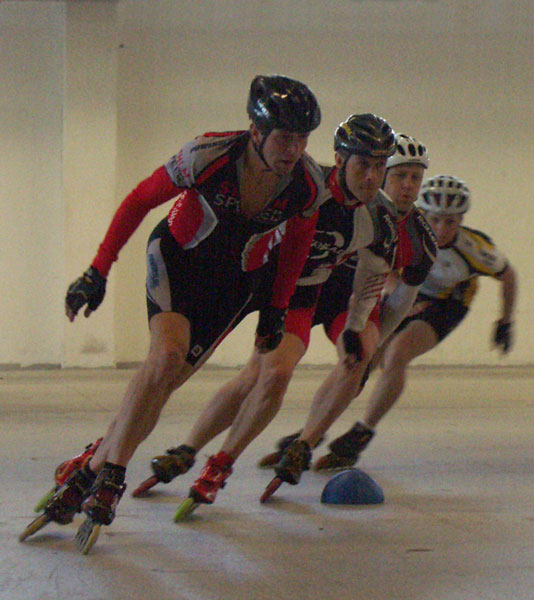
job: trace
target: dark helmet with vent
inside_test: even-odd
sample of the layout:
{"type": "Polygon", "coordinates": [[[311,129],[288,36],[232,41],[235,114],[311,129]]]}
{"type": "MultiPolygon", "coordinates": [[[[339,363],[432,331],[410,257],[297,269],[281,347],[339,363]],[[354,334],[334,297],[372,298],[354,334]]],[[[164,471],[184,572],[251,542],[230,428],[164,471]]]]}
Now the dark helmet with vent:
{"type": "Polygon", "coordinates": [[[389,157],[393,155],[396,147],[395,134],[393,130],[385,120],[371,113],[349,116],[344,122],[340,123],[335,132],[334,141],[334,149],[341,154],[347,155],[356,154],[367,155],[373,157],[389,157]]]}
{"type": "Polygon", "coordinates": [[[251,84],[247,107],[248,116],[263,134],[268,134],[274,129],[281,129],[298,133],[309,133],[319,126],[321,119],[320,107],[312,91],[304,84],[296,80],[280,75],[259,75],[254,78],[251,84]]]}

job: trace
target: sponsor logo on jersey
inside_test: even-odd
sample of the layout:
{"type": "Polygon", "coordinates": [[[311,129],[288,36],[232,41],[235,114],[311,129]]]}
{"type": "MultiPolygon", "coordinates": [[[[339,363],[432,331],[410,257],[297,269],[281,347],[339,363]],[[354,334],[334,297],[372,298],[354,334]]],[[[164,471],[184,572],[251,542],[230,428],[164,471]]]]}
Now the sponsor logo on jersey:
{"type": "Polygon", "coordinates": [[[148,259],[149,268],[148,275],[149,282],[151,290],[159,286],[159,273],[157,263],[155,258],[152,254],[148,254],[148,259]]]}
{"type": "Polygon", "coordinates": [[[191,355],[197,358],[203,353],[203,347],[198,344],[196,344],[190,351],[191,355]]]}
{"type": "Polygon", "coordinates": [[[313,239],[311,246],[310,259],[317,260],[322,260],[328,258],[336,262],[336,257],[344,248],[344,237],[340,232],[328,231],[321,231],[317,230],[313,239]]]}
{"type": "Polygon", "coordinates": [[[383,213],[383,223],[386,227],[383,243],[385,250],[388,251],[397,241],[397,233],[396,226],[394,222],[389,213],[383,213]]]}
{"type": "MultiPolygon", "coordinates": [[[[177,170],[190,181],[193,181],[192,175],[188,169],[186,165],[185,160],[183,154],[183,150],[181,150],[175,158],[177,170]]],[[[178,180],[178,178],[175,179],[178,180]]]]}
{"type": "MultiPolygon", "coordinates": [[[[191,153],[193,153],[204,150],[216,147],[224,148],[224,147],[232,145],[234,142],[233,132],[229,132],[230,135],[220,136],[211,135],[213,141],[196,145],[191,149],[191,153]],[[226,139],[231,138],[232,139],[226,139]]],[[[211,137],[209,136],[202,136],[205,137],[211,137]]]]}
{"type": "Polygon", "coordinates": [[[263,210],[252,218],[256,222],[267,223],[271,223],[275,225],[279,223],[283,220],[283,210],[276,208],[272,207],[268,207],[263,210]]]}
{"type": "Polygon", "coordinates": [[[420,226],[424,229],[427,234],[433,239],[435,238],[435,235],[433,231],[428,223],[422,214],[419,211],[415,213],[415,218],[420,226]]]}
{"type": "Polygon", "coordinates": [[[480,249],[480,255],[483,260],[489,265],[493,265],[496,261],[496,257],[493,255],[488,253],[482,249],[480,249]]]}
{"type": "Polygon", "coordinates": [[[234,196],[227,196],[223,193],[219,193],[215,195],[213,203],[216,206],[223,207],[231,210],[238,213],[240,206],[240,202],[238,198],[234,196]]]}

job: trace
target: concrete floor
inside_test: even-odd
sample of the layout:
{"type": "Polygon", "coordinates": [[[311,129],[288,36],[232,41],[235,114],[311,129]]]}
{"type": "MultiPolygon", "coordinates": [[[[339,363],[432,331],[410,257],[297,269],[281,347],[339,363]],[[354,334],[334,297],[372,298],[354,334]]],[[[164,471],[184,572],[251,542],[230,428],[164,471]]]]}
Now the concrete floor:
{"type": "MultiPolygon", "coordinates": [[[[185,524],[175,525],[171,517],[210,453],[218,448],[219,439],[207,447],[191,472],[142,500],[134,500],[128,492],[149,473],[149,458],[182,440],[205,401],[234,371],[207,368],[172,397],[154,434],[140,447],[128,470],[129,489],[120,504],[115,522],[103,530],[97,544],[88,556],[79,555],[72,540],[81,518],[62,528],[53,523],[21,545],[16,537],[32,518],[36,500],[50,487],[54,466],[102,434],[115,411],[132,371],[5,371],[0,373],[0,413],[3,425],[0,441],[0,466],[2,471],[0,537],[0,599],[5,600],[140,600],[231,600],[294,599],[319,600],[354,598],[361,600],[532,600],[534,596],[534,498],[532,440],[534,369],[412,370],[405,397],[383,422],[358,466],[381,484],[386,503],[372,507],[321,505],[320,494],[331,475],[306,473],[297,487],[284,485],[268,505],[257,501],[273,472],[259,470],[254,465],[278,437],[301,426],[312,394],[327,371],[307,368],[297,371],[279,417],[245,452],[213,507],[200,507],[185,524]]],[[[330,439],[345,430],[361,413],[367,390],[332,428],[330,439]]]]}

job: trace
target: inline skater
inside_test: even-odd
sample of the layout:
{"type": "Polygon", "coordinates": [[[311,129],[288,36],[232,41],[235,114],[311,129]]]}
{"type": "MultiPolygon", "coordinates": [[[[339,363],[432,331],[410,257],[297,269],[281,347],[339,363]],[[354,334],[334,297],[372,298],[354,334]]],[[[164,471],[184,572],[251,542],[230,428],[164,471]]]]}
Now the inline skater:
{"type": "Polygon", "coordinates": [[[305,151],[309,134],[320,124],[320,108],[314,95],[304,83],[279,75],[254,77],[250,87],[247,110],[251,123],[248,131],[205,134],[186,144],[180,152],[138,185],[119,207],[89,269],[69,287],[66,297],[66,313],[71,322],[85,304],[85,317],[98,308],[104,297],[107,275],[120,250],[149,211],[177,196],[168,216],[152,232],[147,247],[147,301],[151,341],[148,357],[129,385],[118,413],[88,464],[75,471],[47,504],[43,513],[20,535],[22,540],[50,521],[67,524],[80,509],[88,516],[76,536],[79,550],[86,553],[95,542],[101,525],[110,525],[125,487],[125,468],[138,446],[151,432],[168,397],[204,364],[222,338],[250,311],[260,309],[255,344],[259,353],[270,352],[279,344],[288,303],[307,256],[315,228],[318,207],[323,198],[324,182],[320,168],[305,151]],[[282,239],[270,296],[261,295],[262,305],[258,306],[257,295],[267,274],[265,270],[274,231],[282,239]],[[218,310],[205,310],[216,305],[218,310]]]}
{"type": "MultiPolygon", "coordinates": [[[[401,280],[406,279],[414,285],[420,284],[429,271],[432,261],[427,261],[427,254],[420,249],[429,244],[428,237],[428,225],[423,220],[420,211],[414,208],[429,161],[426,146],[414,138],[403,134],[396,134],[397,144],[395,154],[388,159],[383,189],[393,201],[394,213],[399,239],[395,268],[396,273],[403,269],[401,280]]],[[[325,322],[332,323],[338,313],[337,306],[346,305],[358,256],[348,261],[341,268],[336,269],[321,293],[317,313],[326,315],[325,322]]],[[[278,441],[276,451],[263,457],[259,462],[260,467],[271,467],[276,465],[282,457],[284,451],[292,441],[298,438],[301,431],[284,437],[278,441]]],[[[358,423],[356,429],[362,441],[368,439],[373,433],[364,423],[358,423]]],[[[345,410],[351,400],[346,394],[335,409],[335,419],[345,410]]],[[[323,463],[329,459],[323,457],[313,467],[328,468],[323,463]]],[[[321,402],[321,396],[314,398],[314,404],[321,402]]],[[[381,338],[384,339],[384,323],[381,328],[381,338]]],[[[312,406],[311,414],[321,409],[312,406]]]]}
{"type": "Polygon", "coordinates": [[[363,416],[351,429],[331,443],[329,454],[320,458],[313,467],[317,470],[345,468],[354,465],[372,438],[379,422],[402,395],[406,382],[408,366],[412,360],[430,351],[458,327],[467,315],[476,292],[479,276],[489,276],[501,282],[502,305],[500,318],[495,324],[492,336],[492,343],[505,354],[511,350],[513,341],[513,317],[517,288],[517,278],[514,270],[505,256],[486,234],[463,225],[463,216],[470,209],[471,195],[466,183],[453,176],[441,175],[426,179],[416,204],[423,211],[437,238],[439,247],[437,258],[421,288],[414,306],[389,340],[383,351],[381,374],[372,392],[363,416]]]}
{"type": "MultiPolygon", "coordinates": [[[[218,392],[200,417],[184,444],[153,460],[152,465],[155,474],[152,482],[167,481],[191,468],[189,458],[220,432],[233,426],[222,450],[235,458],[275,415],[280,405],[294,368],[306,351],[310,330],[314,321],[315,307],[321,291],[330,279],[332,273],[359,248],[368,247],[369,251],[362,262],[366,269],[361,271],[360,277],[374,286],[386,277],[396,254],[396,233],[390,214],[391,202],[378,190],[384,175],[387,157],[396,149],[392,130],[378,117],[369,114],[352,116],[339,126],[335,133],[336,166],[325,170],[331,198],[320,207],[318,224],[309,257],[291,302],[286,324],[286,333],[278,349],[269,357],[261,357],[255,351],[244,369],[218,392]],[[254,411],[254,400],[260,404],[261,409],[254,411]]],[[[352,271],[345,300],[334,316],[341,315],[329,334],[343,354],[342,341],[338,339],[343,328],[347,311],[347,304],[352,288],[352,271]]],[[[360,298],[360,305],[369,314],[373,308],[379,292],[377,288],[368,299],[360,298]]],[[[202,488],[217,487],[205,485],[202,475],[192,488],[193,498],[202,488]]],[[[194,498],[186,501],[184,511],[178,511],[177,517],[181,518],[195,505],[194,498]]],[[[360,375],[357,371],[352,376],[359,380],[360,375]]]]}

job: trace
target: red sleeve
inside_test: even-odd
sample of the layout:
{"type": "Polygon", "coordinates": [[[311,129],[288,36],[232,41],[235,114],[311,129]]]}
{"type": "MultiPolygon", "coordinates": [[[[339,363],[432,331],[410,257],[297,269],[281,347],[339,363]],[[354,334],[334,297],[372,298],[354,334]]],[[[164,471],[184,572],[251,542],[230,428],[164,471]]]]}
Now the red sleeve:
{"type": "Polygon", "coordinates": [[[275,307],[284,309],[288,307],[289,301],[295,290],[296,284],[309,253],[310,247],[315,231],[318,215],[316,211],[311,217],[307,218],[297,215],[288,220],[285,234],[281,243],[277,272],[273,288],[273,293],[271,304],[275,307]]]}
{"type": "Polygon", "coordinates": [[[91,264],[102,276],[107,277],[112,264],[118,257],[119,252],[150,210],[164,203],[177,195],[182,190],[173,184],[164,166],[155,171],[151,176],[141,182],[123,201],[117,210],[96,255],[91,264]]]}

